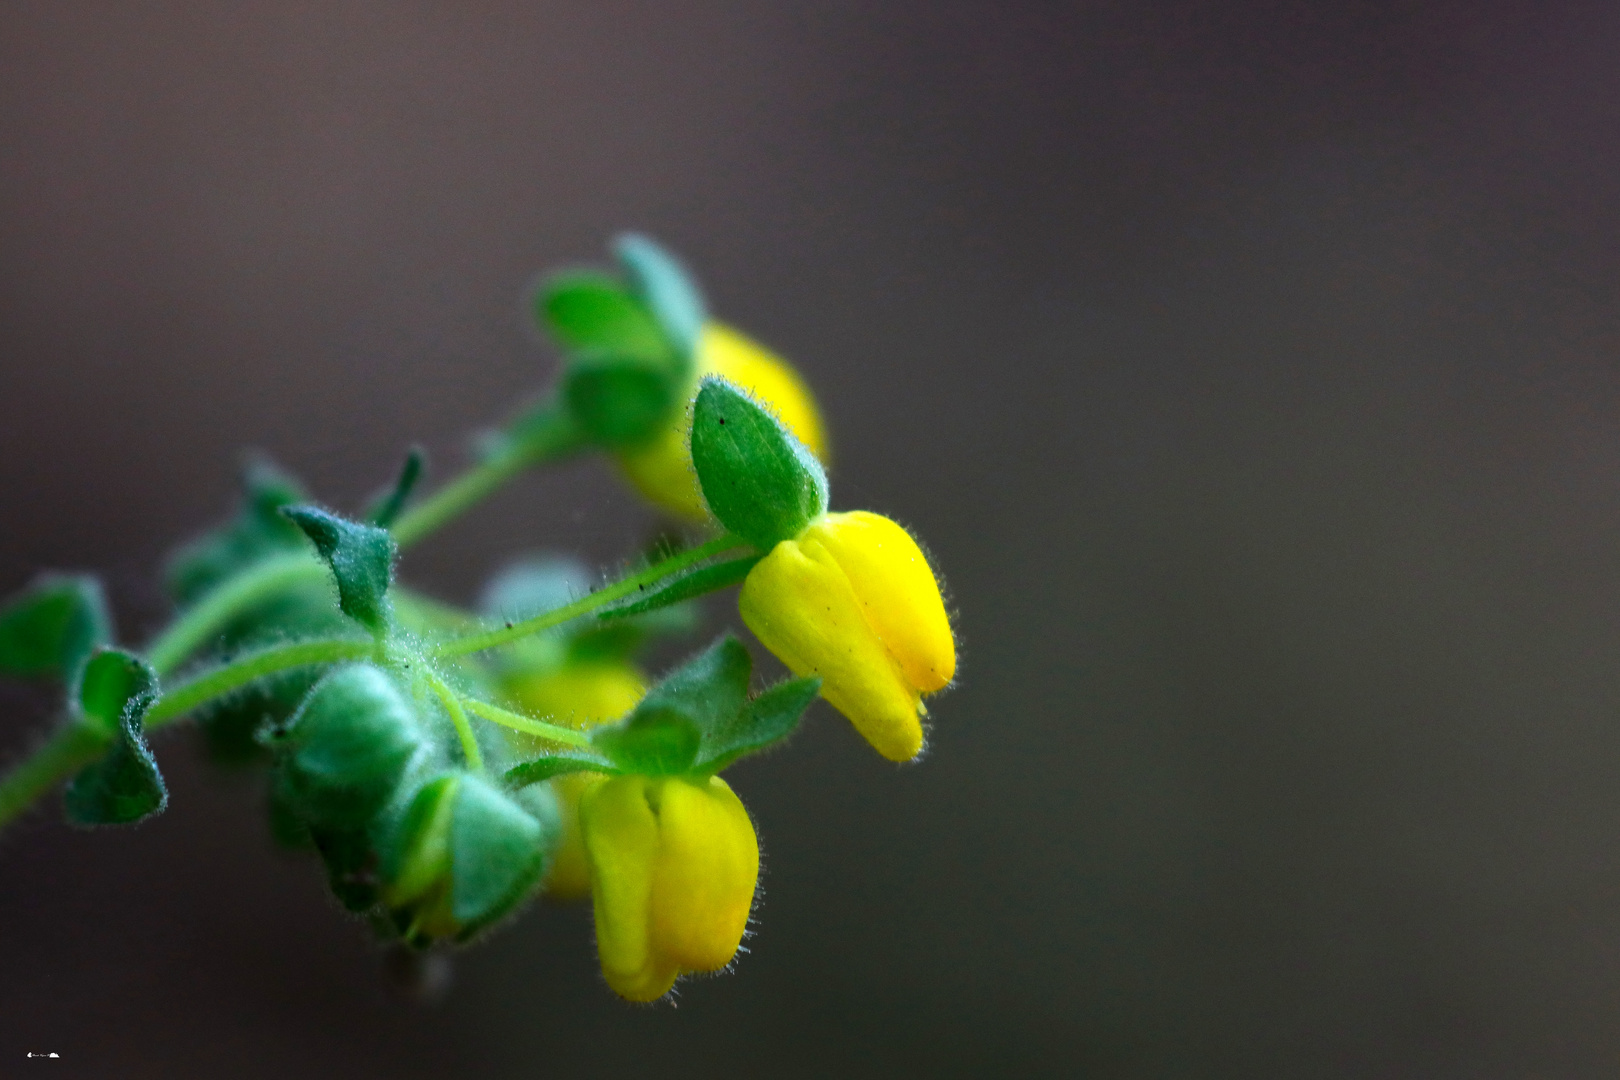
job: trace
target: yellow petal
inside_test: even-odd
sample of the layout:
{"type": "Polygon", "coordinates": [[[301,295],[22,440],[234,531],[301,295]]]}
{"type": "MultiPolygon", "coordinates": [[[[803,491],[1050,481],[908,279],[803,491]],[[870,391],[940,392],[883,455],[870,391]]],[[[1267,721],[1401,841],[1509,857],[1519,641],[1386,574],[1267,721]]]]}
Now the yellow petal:
{"type": "Polygon", "coordinates": [[[582,900],[590,894],[590,875],[579,822],[579,800],[584,791],[594,782],[602,778],[601,774],[585,772],[563,775],[550,781],[557,798],[562,819],[562,835],[553,854],[544,885],[546,894],[554,900],[565,901],[582,900]]]}
{"type": "Polygon", "coordinates": [[[743,805],[723,780],[713,777],[701,780],[669,778],[658,783],[658,815],[661,841],[652,900],[652,935],[656,951],[683,971],[714,971],[730,963],[743,937],[755,890],[759,863],[757,838],[743,805]]]}
{"type": "Polygon", "coordinates": [[[925,694],[937,691],[949,684],[955,672],[954,638],[935,576],[917,542],[898,524],[878,514],[860,511],[824,515],[799,538],[801,545],[821,544],[845,573],[870,624],[912,685],[925,694]]]}
{"type": "MultiPolygon", "coordinates": [[[[605,660],[573,661],[541,673],[523,673],[509,678],[503,686],[511,702],[526,714],[583,731],[626,715],[647,691],[641,672],[625,661],[605,660]]],[[[551,898],[561,900],[583,899],[590,891],[589,873],[578,822],[578,797],[600,774],[574,773],[551,780],[562,817],[562,835],[547,872],[545,890],[551,898]]],[[[554,750],[554,743],[527,734],[509,730],[504,732],[515,753],[527,759],[554,750]]]]}
{"type": "Polygon", "coordinates": [[[622,776],[601,780],[583,792],[580,802],[581,831],[591,874],[598,953],[604,976],[612,990],[632,1001],[654,1001],[668,992],[678,974],[677,968],[653,951],[650,933],[650,907],[659,842],[659,825],[647,798],[648,777],[622,776]]]}
{"type": "Polygon", "coordinates": [[[919,716],[919,696],[868,621],[849,579],[822,543],[801,544],[792,540],[780,543],[747,575],[738,598],[742,619],[756,637],[797,675],[819,675],[823,679],[822,696],[848,717],[862,735],[884,756],[897,762],[912,759],[921,749],[923,740],[919,716]]]}
{"type": "MultiPolygon", "coordinates": [[[[712,321],[704,326],[696,359],[697,377],[717,373],[748,391],[769,408],[817,457],[825,461],[827,448],[824,427],[813,396],[792,366],[737,330],[712,321]]],[[[686,405],[668,425],[645,444],[617,454],[620,468],[634,485],[651,502],[679,516],[704,523],[710,519],[700,493],[689,452],[691,398],[695,393],[695,383],[686,405]]]]}

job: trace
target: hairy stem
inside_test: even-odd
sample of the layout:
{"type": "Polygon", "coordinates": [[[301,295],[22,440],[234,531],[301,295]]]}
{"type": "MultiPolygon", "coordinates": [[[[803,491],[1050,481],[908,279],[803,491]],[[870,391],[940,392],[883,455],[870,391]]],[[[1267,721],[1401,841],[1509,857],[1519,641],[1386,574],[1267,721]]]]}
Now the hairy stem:
{"type": "Polygon", "coordinates": [[[62,780],[95,759],[108,744],[107,736],[82,723],[74,722],[62,726],[41,746],[0,781],[0,826],[9,823],[62,780]]]}
{"type": "Polygon", "coordinates": [[[483,760],[481,751],[460,697],[440,678],[427,673],[424,678],[430,688],[440,700],[455,726],[467,765],[477,772],[483,772],[483,760]]]}
{"type": "Polygon", "coordinates": [[[592,749],[593,745],[589,737],[583,733],[569,728],[537,720],[476,699],[464,698],[463,703],[468,710],[488,720],[514,730],[580,749],[592,749]]]}
{"type": "Polygon", "coordinates": [[[147,652],[148,661],[162,675],[169,674],[245,610],[265,599],[294,585],[319,579],[327,575],[327,568],[311,554],[298,553],[274,557],[252,566],[219,585],[188,610],[151,644],[147,652]]]}
{"type": "Polygon", "coordinates": [[[443,642],[434,648],[435,655],[442,657],[463,656],[508,643],[554,627],[631,595],[667,577],[746,543],[735,536],[727,535],[663,560],[644,570],[562,607],[504,627],[443,642]]]}
{"type": "Polygon", "coordinates": [[[530,466],[568,456],[582,447],[582,438],[571,418],[562,408],[552,405],[536,415],[508,444],[482,463],[465,472],[401,515],[390,530],[401,548],[408,547],[433,532],[491,494],[530,466]]]}
{"type": "Polygon", "coordinates": [[[236,660],[164,693],[146,714],[146,728],[151,730],[173,721],[201,705],[264,676],[300,667],[374,657],[379,647],[373,639],[338,638],[298,641],[265,649],[236,660]]]}

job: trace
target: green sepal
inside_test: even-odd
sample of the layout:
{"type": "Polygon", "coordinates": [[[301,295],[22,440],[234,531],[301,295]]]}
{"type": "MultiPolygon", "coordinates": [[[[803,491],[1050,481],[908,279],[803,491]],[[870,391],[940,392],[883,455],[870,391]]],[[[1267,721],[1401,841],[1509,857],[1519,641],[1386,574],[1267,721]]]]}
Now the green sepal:
{"type": "Polygon", "coordinates": [[[740,583],[760,560],[762,556],[751,556],[703,566],[660,587],[623,606],[612,608],[599,614],[598,618],[605,621],[641,615],[671,606],[740,583]]]}
{"type": "Polygon", "coordinates": [[[97,728],[112,741],[106,755],[77,774],[64,792],[64,803],[68,819],[75,824],[89,826],[134,823],[164,810],[169,794],[144,737],[143,717],[158,696],[159,678],[153,669],[137,656],[117,649],[103,649],[91,657],[84,670],[79,691],[80,722],[97,728]]]}
{"type": "Polygon", "coordinates": [[[731,532],[767,553],[780,541],[795,537],[827,510],[829,494],[826,472],[813,454],[743,390],[716,376],[704,378],[694,404],[691,444],[692,458],[705,501],[717,519],[731,532]]]}
{"type": "Polygon", "coordinates": [[[618,236],[613,244],[614,252],[629,281],[633,293],[648,309],[668,339],[685,358],[685,365],[689,368],[707,317],[703,295],[691,275],[674,255],[651,239],[641,234],[628,233],[618,236]]]}
{"type": "Polygon", "coordinates": [[[452,914],[462,928],[457,940],[463,940],[513,909],[539,881],[546,864],[545,836],[540,821],[510,797],[477,776],[463,777],[454,809],[450,834],[453,879],[452,914]]]}
{"type": "Polygon", "coordinates": [[[182,547],[169,561],[165,575],[169,594],[180,604],[189,604],[243,568],[272,555],[302,549],[303,533],[279,512],[284,507],[305,501],[309,497],[298,480],[261,455],[250,456],[242,472],[243,498],[241,508],[231,521],[182,547]]]}
{"type": "Polygon", "coordinates": [[[818,675],[788,680],[766,690],[751,700],[737,715],[733,723],[706,731],[695,771],[715,774],[743,756],[766,749],[790,735],[820,691],[821,681],[818,675]]]}
{"type": "Polygon", "coordinates": [[[518,789],[566,774],[581,772],[594,772],[616,774],[619,770],[602,757],[584,753],[546,755],[510,768],[503,774],[503,781],[509,788],[518,789]]]}
{"type": "Polygon", "coordinates": [[[333,828],[362,826],[392,799],[409,765],[426,744],[413,706],[388,675],[373,665],[361,663],[340,667],[320,679],[285,726],[264,732],[265,743],[280,751],[277,785],[285,804],[314,826],[333,828]]]}
{"type": "Polygon", "coordinates": [[[563,397],[574,419],[595,443],[612,449],[645,441],[659,430],[677,407],[682,378],[668,356],[644,356],[633,353],[592,349],[574,356],[563,374],[563,397]]]}
{"type": "Polygon", "coordinates": [[[624,772],[642,775],[678,775],[690,772],[708,732],[730,726],[746,700],[751,661],[746,649],[732,636],[728,634],[702,653],[690,660],[653,688],[623,721],[594,729],[592,744],[624,772]]]}
{"type": "Polygon", "coordinates": [[[341,610],[374,632],[381,632],[388,624],[387,592],[392,583],[393,565],[398,548],[388,530],[347,520],[312,506],[284,507],[281,512],[303,530],[331,570],[337,585],[341,610]]]}
{"type": "Polygon", "coordinates": [[[394,920],[409,940],[423,941],[442,936],[463,941],[510,911],[537,885],[544,870],[549,829],[524,805],[470,772],[437,776],[417,791],[386,845],[381,866],[386,883],[381,896],[393,909],[394,920]]]}
{"type": "Polygon", "coordinates": [[[52,574],[43,576],[0,608],[0,673],[22,677],[54,677],[70,682],[95,648],[111,641],[111,620],[100,584],[94,577],[52,574]]]}
{"type": "Polygon", "coordinates": [[[405,506],[422,475],[425,467],[425,453],[421,447],[413,445],[409,450],[400,472],[393,486],[377,498],[364,516],[368,523],[383,529],[390,528],[405,506]]]}
{"type": "Polygon", "coordinates": [[[660,361],[667,364],[672,358],[671,346],[653,313],[612,277],[595,271],[565,271],[544,281],[536,298],[537,317],[569,352],[596,351],[660,361]]]}

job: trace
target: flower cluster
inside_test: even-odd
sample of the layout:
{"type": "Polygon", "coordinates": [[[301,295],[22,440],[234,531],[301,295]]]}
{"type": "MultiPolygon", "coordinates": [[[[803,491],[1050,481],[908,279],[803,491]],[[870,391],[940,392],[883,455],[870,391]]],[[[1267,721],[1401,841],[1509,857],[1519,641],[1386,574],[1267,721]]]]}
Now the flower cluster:
{"type": "Polygon", "coordinates": [[[49,575],[0,609],[0,673],[60,682],[66,718],[42,749],[0,781],[0,825],[64,779],[67,817],[81,826],[130,824],[163,811],[169,795],[147,737],[159,727],[191,717],[219,762],[263,769],[275,836],[320,858],[335,896],[384,938],[417,949],[467,942],[541,892],[559,901],[591,898],[604,980],[626,1000],[659,1000],[683,974],[727,968],[748,926],[761,864],[756,829],[721,771],[789,737],[816,696],[828,700],[884,758],[908,762],[924,750],[924,701],[955,678],[955,637],[935,573],[919,544],[896,522],[869,511],[831,512],[825,428],[809,388],[787,362],[710,315],[689,274],[658,244],[631,235],[616,242],[619,272],[571,271],[546,279],[535,312],[565,353],[555,392],[486,440],[483,461],[424,500],[412,501],[424,460],[413,450],[393,485],[361,512],[347,516],[313,504],[299,482],[262,460],[249,467],[242,509],[229,523],[180,549],[167,570],[178,617],[144,649],[121,646],[95,580],[49,575]],[[588,569],[566,558],[526,558],[495,579],[475,612],[437,602],[397,581],[399,554],[523,470],[588,451],[601,451],[652,505],[698,537],[672,541],[667,533],[621,578],[593,589],[588,569]],[[657,679],[646,674],[641,651],[651,640],[695,631],[700,597],[736,585],[742,622],[791,675],[756,691],[749,648],[727,634],[657,679]]]}

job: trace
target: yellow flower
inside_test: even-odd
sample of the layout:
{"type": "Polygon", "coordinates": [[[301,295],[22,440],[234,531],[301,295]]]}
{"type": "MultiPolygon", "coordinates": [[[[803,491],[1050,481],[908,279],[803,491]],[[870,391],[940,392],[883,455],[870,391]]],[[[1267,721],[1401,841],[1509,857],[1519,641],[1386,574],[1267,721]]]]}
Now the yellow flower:
{"type": "Polygon", "coordinates": [[[752,904],[759,864],[757,837],[741,802],[720,778],[624,776],[598,779],[580,798],[580,822],[591,875],[599,956],[605,979],[613,990],[630,1001],[649,1002],[664,996],[682,973],[719,970],[730,963],[740,943],[752,904]]]}
{"type": "MultiPolygon", "coordinates": [[[[805,383],[787,362],[731,327],[712,321],[704,326],[697,350],[693,390],[704,375],[720,375],[749,392],[773,411],[779,420],[819,458],[825,461],[827,448],[823,425],[815,400],[805,383]]],[[[633,485],[650,501],[676,515],[699,522],[710,520],[694,473],[689,450],[691,418],[689,402],[669,424],[645,444],[618,453],[618,465],[633,485]]]]}
{"type": "MultiPolygon", "coordinates": [[[[642,674],[629,662],[614,659],[568,662],[547,672],[514,674],[506,683],[506,693],[527,714],[582,731],[622,718],[638,703],[647,690],[642,674]]],[[[558,900],[583,899],[590,891],[589,873],[579,827],[578,810],[580,795],[601,774],[573,773],[550,780],[561,810],[563,832],[545,882],[546,893],[558,900]]],[[[517,732],[507,733],[516,751],[534,756],[549,751],[551,744],[517,732]]]]}
{"type": "Polygon", "coordinates": [[[754,635],[797,675],[820,675],[823,696],[852,721],[859,732],[885,757],[901,762],[917,756],[923,745],[921,696],[947,687],[956,672],[954,638],[935,576],[918,545],[903,528],[881,515],[860,511],[823,514],[794,539],[782,541],[750,571],[738,597],[741,616],[754,635]]]}

